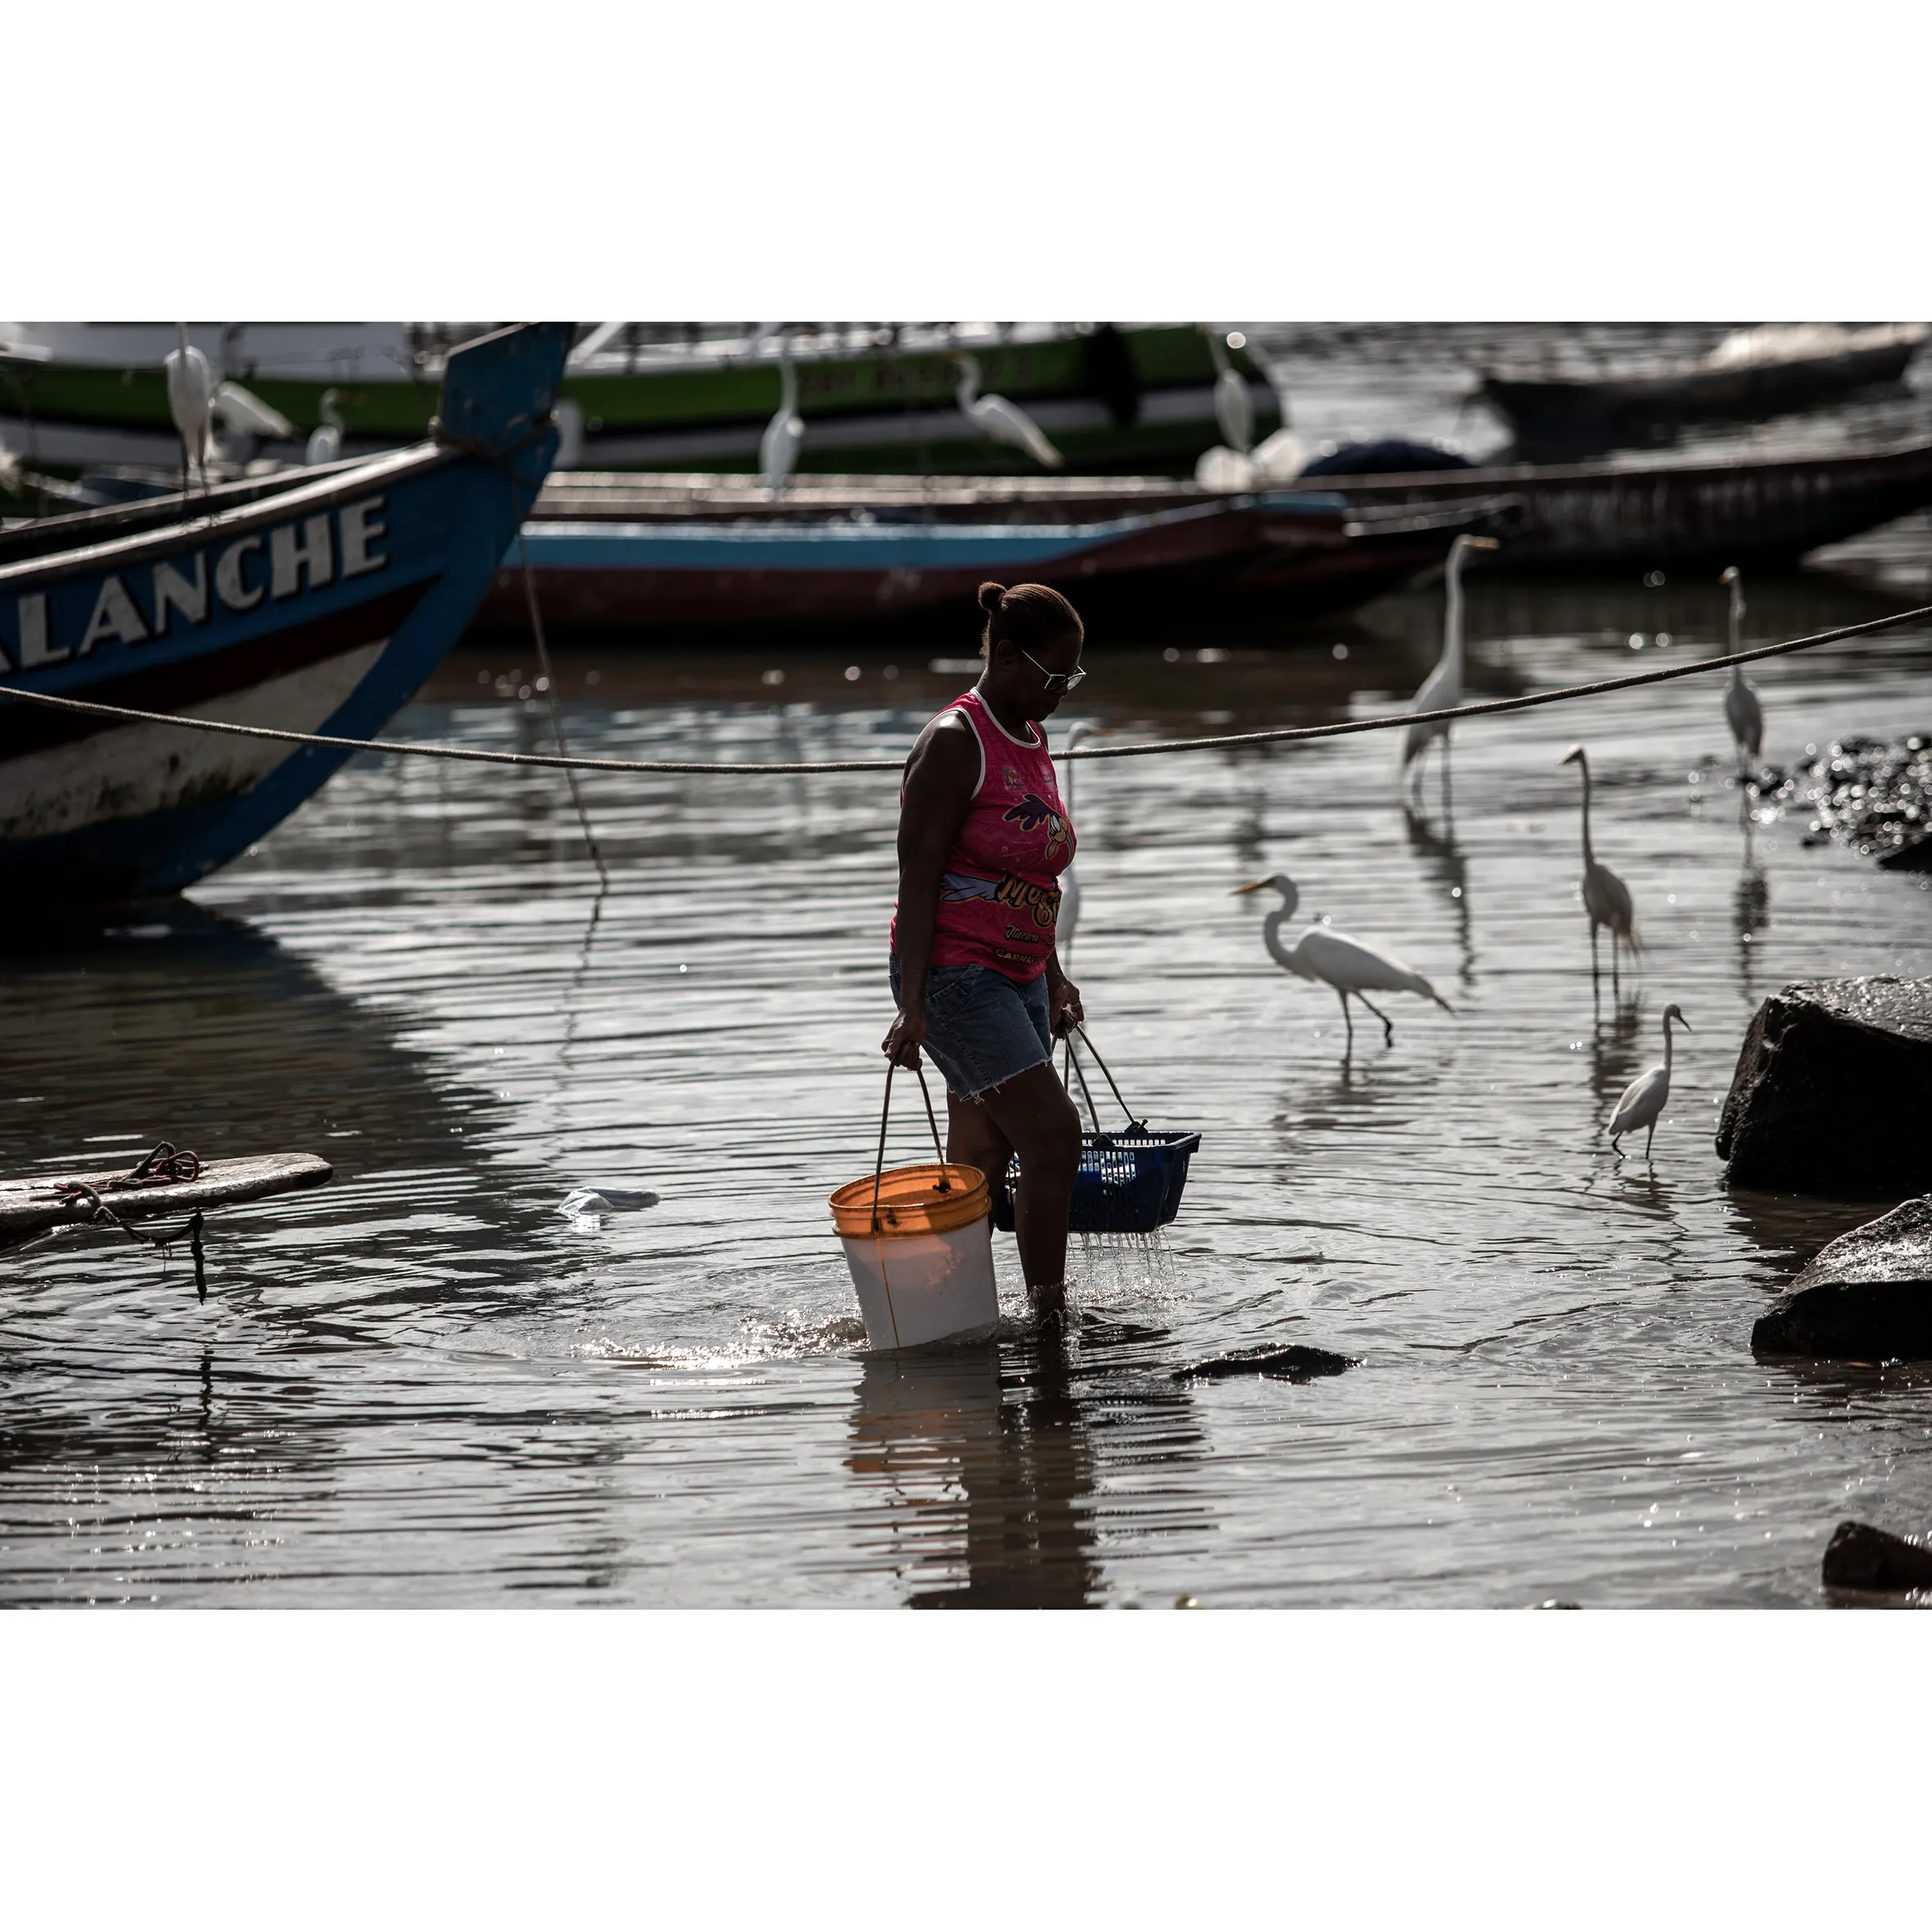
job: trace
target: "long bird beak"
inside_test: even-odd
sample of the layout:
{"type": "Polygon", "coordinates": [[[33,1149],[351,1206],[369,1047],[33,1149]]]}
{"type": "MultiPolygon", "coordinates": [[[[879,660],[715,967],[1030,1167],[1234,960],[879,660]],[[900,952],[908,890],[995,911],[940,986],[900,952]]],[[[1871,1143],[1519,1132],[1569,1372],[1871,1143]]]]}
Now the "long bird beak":
{"type": "Polygon", "coordinates": [[[1582,755],[1582,747],[1579,745],[1573,746],[1559,761],[1560,766],[1579,761],[1582,755]]]}
{"type": "Polygon", "coordinates": [[[1229,896],[1238,896],[1255,892],[1266,888],[1271,882],[1266,879],[1260,879],[1232,889],[1229,896]]]}
{"type": "Polygon", "coordinates": [[[1481,537],[1471,537],[1467,539],[1467,548],[1490,550],[1498,550],[1503,546],[1497,539],[1481,537]]]}

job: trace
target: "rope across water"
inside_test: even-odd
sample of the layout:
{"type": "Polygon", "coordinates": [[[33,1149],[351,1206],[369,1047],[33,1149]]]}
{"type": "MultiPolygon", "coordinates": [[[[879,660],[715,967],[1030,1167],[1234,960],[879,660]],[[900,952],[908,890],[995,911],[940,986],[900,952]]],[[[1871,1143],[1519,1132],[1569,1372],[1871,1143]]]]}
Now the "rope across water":
{"type": "MultiPolygon", "coordinates": [[[[1607,679],[1425,712],[1401,712],[1319,725],[1084,748],[1056,755],[1058,759],[1094,760],[1208,751],[1241,746],[1306,741],[1408,726],[1418,722],[1453,722],[1516,712],[1728,668],[1932,618],[1932,604],[1797,638],[1607,679]]],[[[792,775],[900,771],[905,762],[891,758],[780,762],[744,762],[609,759],[497,751],[419,742],[342,738],[134,709],[0,684],[0,694],[14,701],[83,715],[339,750],[561,770],[689,775],[792,775]]]]}

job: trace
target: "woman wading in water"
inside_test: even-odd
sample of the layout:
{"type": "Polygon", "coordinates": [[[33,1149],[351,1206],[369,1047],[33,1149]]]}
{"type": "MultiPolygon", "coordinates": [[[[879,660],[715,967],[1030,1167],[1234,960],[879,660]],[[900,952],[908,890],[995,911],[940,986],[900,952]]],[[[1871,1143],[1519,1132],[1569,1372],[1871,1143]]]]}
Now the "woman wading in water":
{"type": "Polygon", "coordinates": [[[996,1184],[1016,1151],[1022,1167],[1016,1202],[1017,1245],[1036,1314],[1056,1319],[1063,1309],[1068,1208],[1082,1143],[1079,1116],[1050,1067],[1053,1039],[1085,1018],[1077,989],[1062,972],[1054,948],[1062,873],[1076,851],[1041,725],[1081,677],[1082,624],[1070,603],[1049,586],[982,585],[983,672],[977,685],[927,724],[905,765],[898,837],[899,896],[892,927],[891,982],[899,1010],[883,1045],[895,1064],[916,1067],[923,1045],[948,1081],[949,1161],[977,1166],[996,1184]]]}

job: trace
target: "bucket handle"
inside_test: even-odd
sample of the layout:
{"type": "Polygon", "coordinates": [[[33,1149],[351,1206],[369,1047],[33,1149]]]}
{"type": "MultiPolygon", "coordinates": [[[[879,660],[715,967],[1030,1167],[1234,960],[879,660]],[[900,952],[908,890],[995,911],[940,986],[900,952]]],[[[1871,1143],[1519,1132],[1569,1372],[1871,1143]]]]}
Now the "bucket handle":
{"type": "MultiPolygon", "coordinates": [[[[1094,1047],[1083,1023],[1076,1022],[1074,1028],[1099,1067],[1116,1100],[1121,1106],[1130,1128],[1144,1130],[1145,1122],[1134,1116],[1126,1103],[1117,1085],[1105,1063],[1094,1047]]],[[[1083,1092],[1086,1090],[1083,1074],[1081,1079],[1083,1092]]],[[[1076,1058],[1073,1063],[1078,1072],[1078,1063],[1076,1058]]],[[[1091,1109],[1091,1098],[1089,1094],[1089,1103],[1091,1109]]]]}
{"type": "MultiPolygon", "coordinates": [[[[896,1063],[888,1060],[877,1161],[875,1165],[874,1188],[871,1219],[872,1231],[876,1236],[878,1228],[878,1210],[890,1104],[891,1090],[896,1063]]],[[[950,1193],[951,1184],[945,1170],[946,1159],[937,1128],[937,1121],[923,1065],[915,1065],[914,1070],[919,1080],[941,1174],[937,1183],[937,1191],[941,1193],[950,1193]]]]}

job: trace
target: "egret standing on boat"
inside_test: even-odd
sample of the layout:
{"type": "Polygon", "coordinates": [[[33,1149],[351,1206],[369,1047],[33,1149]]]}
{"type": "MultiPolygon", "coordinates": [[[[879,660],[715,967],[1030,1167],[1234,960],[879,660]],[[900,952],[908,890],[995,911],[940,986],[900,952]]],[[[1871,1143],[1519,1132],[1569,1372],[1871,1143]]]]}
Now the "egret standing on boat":
{"type": "MultiPolygon", "coordinates": [[[[1741,666],[1733,664],[1723,699],[1724,713],[1735,744],[1741,778],[1755,768],[1760,757],[1764,717],[1759,692],[1744,675],[1741,666]]],[[[1733,565],[1724,571],[1719,582],[1729,588],[1729,653],[1734,656],[1742,649],[1741,626],[1746,608],[1741,572],[1733,565]]]]}
{"type": "Polygon", "coordinates": [[[1593,978],[1597,970],[1597,928],[1607,928],[1611,933],[1613,982],[1617,971],[1617,945],[1620,941],[1633,952],[1642,949],[1635,926],[1633,899],[1628,887],[1611,869],[1595,860],[1590,825],[1591,780],[1586,750],[1581,744],[1573,745],[1560,763],[1579,765],[1582,778],[1582,842],[1584,868],[1581,883],[1582,898],[1589,919],[1593,978]]]}
{"type": "Polygon", "coordinates": [[[324,391],[318,403],[319,426],[311,433],[306,444],[303,460],[306,466],[316,466],[335,461],[340,455],[344,424],[339,410],[339,393],[332,387],[324,391]]]}
{"type": "Polygon", "coordinates": [[[1620,1136],[1642,1128],[1647,1130],[1646,1160],[1650,1158],[1656,1125],[1669,1099],[1672,1066],[1672,1021],[1692,1031],[1677,1004],[1674,1002],[1666,1007],[1662,1016],[1665,1058],[1630,1083],[1621,1097],[1607,1130],[1614,1149],[1620,1158],[1620,1136]]]}
{"type": "Polygon", "coordinates": [[[771,419],[760,440],[760,481],[775,491],[781,489],[793,471],[806,428],[797,410],[797,382],[789,343],[780,342],[781,402],[779,410],[771,419]]]}
{"type": "Polygon", "coordinates": [[[183,494],[187,492],[191,465],[201,470],[204,484],[206,447],[212,425],[213,381],[208,358],[200,348],[188,343],[185,323],[177,323],[177,346],[164,357],[167,392],[171,416],[182,440],[183,450],[183,494]]]}
{"type": "MultiPolygon", "coordinates": [[[[1419,713],[1457,708],[1462,700],[1464,668],[1464,599],[1461,577],[1465,559],[1471,550],[1494,550],[1500,547],[1494,539],[1462,534],[1451,546],[1445,569],[1446,604],[1442,655],[1412,700],[1410,711],[1419,713]]],[[[1445,721],[1411,724],[1404,735],[1401,768],[1410,778],[1412,793],[1419,790],[1422,775],[1422,757],[1429,744],[1440,738],[1442,747],[1442,765],[1446,799],[1449,726],[1445,721]]]]}
{"type": "Polygon", "coordinates": [[[1452,1014],[1454,1010],[1428,981],[1388,950],[1318,923],[1309,926],[1292,946],[1283,944],[1283,928],[1298,905],[1298,887],[1287,874],[1277,874],[1233,889],[1235,896],[1272,889],[1281,894],[1283,904],[1268,914],[1264,925],[1264,941],[1269,952],[1279,965],[1301,977],[1332,986],[1341,997],[1349,1049],[1352,1049],[1352,1022],[1348,1000],[1353,994],[1384,1027],[1385,1045],[1392,1044],[1392,1022],[1365,996],[1369,991],[1406,991],[1424,997],[1452,1014]]]}
{"type": "Polygon", "coordinates": [[[1223,335],[1211,328],[1203,330],[1216,372],[1213,400],[1215,416],[1224,444],[1242,456],[1249,456],[1253,448],[1255,422],[1253,403],[1245,380],[1230,362],[1223,335]]]}
{"type": "Polygon", "coordinates": [[[1057,470],[1063,467],[1063,458],[1030,416],[1002,395],[979,395],[980,368],[976,357],[961,353],[956,358],[962,372],[956,392],[959,407],[969,423],[991,440],[1024,451],[1045,467],[1057,470]]]}

